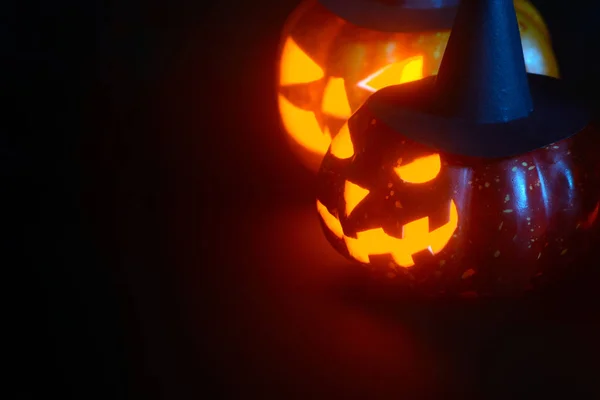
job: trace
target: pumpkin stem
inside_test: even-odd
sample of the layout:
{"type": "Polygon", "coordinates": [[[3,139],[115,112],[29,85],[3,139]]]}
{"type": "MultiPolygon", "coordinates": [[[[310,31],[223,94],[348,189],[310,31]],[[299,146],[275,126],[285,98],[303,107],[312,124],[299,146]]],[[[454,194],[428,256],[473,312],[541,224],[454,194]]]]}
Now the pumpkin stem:
{"type": "Polygon", "coordinates": [[[462,0],[458,8],[451,34],[436,79],[436,88],[441,111],[450,116],[471,120],[481,123],[498,123],[511,121],[528,116],[533,109],[533,105],[529,88],[519,29],[513,0],[462,0]]]}

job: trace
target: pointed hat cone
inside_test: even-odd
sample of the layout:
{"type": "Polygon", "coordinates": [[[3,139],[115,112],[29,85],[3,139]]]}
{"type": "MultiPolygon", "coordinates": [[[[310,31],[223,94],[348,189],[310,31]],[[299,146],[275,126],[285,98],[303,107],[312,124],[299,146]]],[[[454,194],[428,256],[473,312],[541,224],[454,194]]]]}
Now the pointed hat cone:
{"type": "Polygon", "coordinates": [[[507,122],[528,116],[533,108],[516,14],[512,0],[462,0],[458,8],[453,28],[440,67],[435,84],[438,98],[445,114],[485,123],[507,122]]]}
{"type": "Polygon", "coordinates": [[[545,76],[526,73],[520,35],[513,0],[462,0],[458,8],[451,34],[437,75],[413,82],[387,87],[373,94],[364,105],[371,113],[392,131],[418,143],[448,154],[488,158],[507,157],[525,153],[564,139],[581,131],[590,121],[590,114],[565,81],[545,76]]]}

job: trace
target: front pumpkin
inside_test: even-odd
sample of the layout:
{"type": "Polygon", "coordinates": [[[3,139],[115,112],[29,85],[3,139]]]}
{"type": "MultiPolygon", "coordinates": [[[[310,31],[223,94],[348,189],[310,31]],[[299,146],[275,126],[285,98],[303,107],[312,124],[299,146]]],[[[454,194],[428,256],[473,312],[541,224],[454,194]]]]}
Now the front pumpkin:
{"type": "Polygon", "coordinates": [[[398,281],[432,294],[446,292],[492,294],[517,292],[531,286],[541,275],[551,275],[572,263],[575,255],[589,245],[589,231],[596,228],[600,202],[597,162],[592,151],[597,130],[591,127],[575,136],[516,157],[493,159],[472,159],[447,155],[410,140],[388,127],[363,107],[342,128],[325,157],[319,175],[317,208],[327,239],[342,254],[398,281]]]}
{"type": "MultiPolygon", "coordinates": [[[[323,156],[345,122],[372,93],[387,86],[408,82],[436,74],[450,33],[449,27],[442,24],[437,29],[411,30],[403,31],[400,27],[393,31],[360,26],[340,17],[320,3],[329,3],[323,0],[307,0],[301,4],[288,20],[283,32],[279,58],[278,89],[278,101],[281,120],[295,152],[307,167],[317,172],[323,156]]],[[[527,70],[533,73],[558,77],[558,70],[546,26],[536,9],[527,0],[515,0],[527,70]]]]}

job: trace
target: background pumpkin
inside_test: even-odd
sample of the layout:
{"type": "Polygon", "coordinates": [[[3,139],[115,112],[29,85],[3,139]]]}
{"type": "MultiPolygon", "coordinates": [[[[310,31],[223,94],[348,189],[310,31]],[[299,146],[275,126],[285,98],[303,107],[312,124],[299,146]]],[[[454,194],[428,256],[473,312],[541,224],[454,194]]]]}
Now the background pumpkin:
{"type": "MultiPolygon", "coordinates": [[[[317,0],[306,0],[290,16],[283,30],[280,53],[278,58],[279,70],[277,86],[280,116],[292,148],[301,161],[310,169],[317,171],[330,142],[353,112],[375,91],[394,84],[407,82],[436,74],[449,36],[449,26],[443,26],[436,30],[410,31],[386,31],[358,26],[343,19],[332,12],[317,0]]],[[[546,26],[536,9],[527,0],[514,0],[521,33],[527,70],[532,73],[557,77],[559,73],[546,26]]]]}

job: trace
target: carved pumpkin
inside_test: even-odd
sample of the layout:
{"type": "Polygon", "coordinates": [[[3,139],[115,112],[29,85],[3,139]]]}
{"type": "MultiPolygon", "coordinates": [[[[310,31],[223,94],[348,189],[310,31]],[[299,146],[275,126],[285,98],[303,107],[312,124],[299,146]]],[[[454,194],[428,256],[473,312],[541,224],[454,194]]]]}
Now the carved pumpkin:
{"type": "Polygon", "coordinates": [[[551,270],[558,263],[570,264],[573,256],[588,244],[587,232],[596,226],[599,211],[598,168],[592,149],[598,132],[591,127],[574,137],[516,157],[473,162],[440,152],[410,140],[388,127],[364,108],[355,114],[334,139],[319,174],[317,209],[327,238],[338,251],[349,258],[372,267],[378,272],[411,285],[417,283],[435,292],[445,290],[496,292],[499,286],[527,286],[535,275],[551,270]],[[595,176],[586,171],[597,171],[595,176]]]}
{"type": "Polygon", "coordinates": [[[558,276],[574,263],[575,257],[588,251],[598,230],[598,216],[600,205],[600,164],[596,152],[600,132],[576,99],[570,97],[562,80],[526,73],[515,14],[510,0],[463,0],[438,76],[385,88],[372,95],[341,128],[324,157],[318,177],[317,209],[327,238],[336,249],[347,257],[385,274],[399,282],[431,294],[443,292],[490,294],[515,293],[535,284],[539,277],[558,276]]]}
{"type": "MultiPolygon", "coordinates": [[[[422,13],[411,19],[414,8],[455,4],[456,0],[433,1],[428,0],[408,1],[414,7],[409,11],[391,2],[384,3],[380,0],[307,0],[291,15],[283,31],[279,60],[278,89],[278,103],[282,122],[293,149],[306,166],[316,172],[330,143],[350,115],[375,91],[391,85],[417,80],[437,73],[448,38],[455,10],[454,7],[433,10],[435,18],[422,17],[422,22],[415,26],[414,19],[420,20],[422,13]],[[366,20],[362,14],[338,16],[353,9],[347,5],[361,5],[369,10],[371,19],[366,20]],[[396,17],[396,22],[385,23],[386,15],[396,17]]],[[[523,44],[526,65],[529,72],[558,77],[558,70],[545,24],[536,9],[527,0],[515,0],[523,44]]]]}

